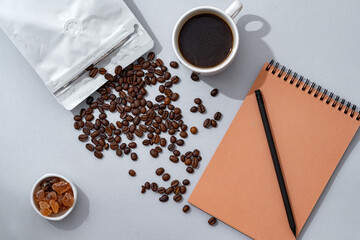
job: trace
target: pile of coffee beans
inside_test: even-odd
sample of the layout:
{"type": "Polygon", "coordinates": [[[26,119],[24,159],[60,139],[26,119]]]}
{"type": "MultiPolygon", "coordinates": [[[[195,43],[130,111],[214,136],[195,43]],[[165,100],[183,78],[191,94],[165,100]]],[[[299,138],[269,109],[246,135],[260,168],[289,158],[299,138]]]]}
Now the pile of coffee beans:
{"type": "MultiPolygon", "coordinates": [[[[173,104],[181,97],[171,89],[173,85],[180,83],[180,78],[170,73],[161,58],[156,59],[154,53],[150,52],[145,60],[142,56],[134,63],[124,68],[116,66],[114,73],[110,73],[104,68],[98,68],[92,65],[86,69],[92,78],[99,74],[103,75],[107,82],[96,91],[101,95],[95,99],[91,96],[86,99],[87,109],[81,109],[79,114],[74,117],[74,128],[83,132],[78,137],[80,142],[85,142],[86,149],[93,153],[96,158],[102,159],[104,150],[113,150],[118,157],[130,155],[131,160],[138,161],[138,156],[135,151],[137,144],[133,141],[136,137],[143,138],[142,145],[152,147],[149,151],[150,157],[157,158],[166,147],[171,153],[168,159],[174,163],[183,162],[187,173],[192,174],[199,166],[201,160],[200,151],[196,149],[182,154],[176,147],[185,145],[185,140],[188,136],[188,128],[182,119],[182,110],[173,104]],[[148,100],[146,86],[158,85],[160,94],[155,97],[155,101],[148,100]],[[109,122],[108,117],[109,112],[119,115],[119,120],[115,122],[109,122]],[[131,142],[127,144],[122,139],[126,138],[131,142]]],[[[178,180],[173,180],[167,188],[158,186],[155,182],[151,183],[147,182],[142,186],[141,193],[145,193],[149,189],[160,194],[159,201],[167,202],[170,194],[174,193],[173,200],[179,202],[186,191],[186,186],[191,181],[184,179],[182,186],[178,180]]],[[[171,176],[160,167],[155,173],[165,181],[169,181],[171,176]]],[[[193,101],[197,104],[197,111],[204,114],[206,110],[201,99],[197,98],[193,101]]],[[[178,62],[171,61],[169,65],[173,68],[178,68],[178,62]]],[[[200,79],[195,73],[191,77],[195,82],[200,79]]],[[[135,178],[136,172],[131,169],[128,174],[135,178]]],[[[191,127],[191,133],[195,134],[197,131],[196,127],[191,127]]],[[[188,211],[190,207],[186,205],[183,209],[184,213],[188,211]]]]}

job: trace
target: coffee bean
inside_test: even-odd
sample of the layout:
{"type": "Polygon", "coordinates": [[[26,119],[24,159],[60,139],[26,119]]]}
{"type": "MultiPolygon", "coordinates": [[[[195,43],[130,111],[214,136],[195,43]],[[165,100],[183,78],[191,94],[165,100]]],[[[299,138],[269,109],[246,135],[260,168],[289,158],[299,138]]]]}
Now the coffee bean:
{"type": "Polygon", "coordinates": [[[208,118],[204,121],[203,126],[205,128],[209,128],[211,124],[211,120],[208,118]]]}
{"type": "Polygon", "coordinates": [[[183,141],[185,140],[179,139],[176,141],[176,144],[179,146],[183,146],[185,142],[183,141]]]}
{"type": "Polygon", "coordinates": [[[208,220],[208,224],[210,225],[214,225],[217,221],[216,218],[212,217],[208,220]]]}
{"type": "Polygon", "coordinates": [[[130,169],[129,171],[129,175],[133,177],[137,174],[136,173],[134,170],[130,169]]]}
{"type": "Polygon", "coordinates": [[[146,192],[146,188],[143,186],[141,186],[141,192],[142,194],[146,192]]]}
{"type": "Polygon", "coordinates": [[[193,134],[196,134],[198,131],[198,129],[194,126],[190,128],[190,132],[193,134]]]}
{"type": "Polygon", "coordinates": [[[134,142],[131,142],[127,145],[131,148],[136,148],[137,146],[138,145],[134,142]]]}
{"type": "Polygon", "coordinates": [[[210,94],[211,94],[211,96],[215,97],[218,93],[218,88],[217,90],[216,88],[212,90],[210,94]]]}
{"type": "Polygon", "coordinates": [[[170,178],[171,177],[170,174],[166,173],[162,175],[162,179],[165,181],[168,181],[170,178]]]}
{"type": "Polygon", "coordinates": [[[180,192],[181,194],[185,194],[187,189],[185,186],[180,186],[180,192]]]}
{"type": "Polygon", "coordinates": [[[181,201],[182,197],[183,196],[179,194],[175,194],[177,195],[174,195],[173,199],[176,203],[177,202],[181,201]]]}
{"type": "Polygon", "coordinates": [[[132,150],[128,147],[125,147],[124,150],[123,150],[126,155],[130,153],[131,151],[132,150]]]}
{"type": "Polygon", "coordinates": [[[171,79],[171,81],[173,84],[177,84],[180,80],[181,79],[177,76],[173,76],[171,79]]]}
{"type": "Polygon", "coordinates": [[[94,99],[92,96],[89,96],[86,100],[86,104],[91,105],[94,99]]]}
{"type": "Polygon", "coordinates": [[[120,75],[122,70],[122,67],[119,65],[118,64],[115,68],[114,74],[115,73],[116,75],[120,75]]]}
{"type": "Polygon", "coordinates": [[[188,212],[190,208],[189,205],[184,205],[183,210],[184,213],[188,212]]]}
{"type": "Polygon", "coordinates": [[[165,188],[163,187],[159,187],[157,191],[158,193],[163,194],[166,192],[165,188]]]}
{"type": "Polygon", "coordinates": [[[174,188],[174,194],[178,194],[180,190],[179,186],[178,186],[174,188]]]}
{"type": "Polygon", "coordinates": [[[203,101],[199,98],[195,98],[194,101],[195,104],[201,104],[202,102],[203,101]]]}
{"type": "Polygon", "coordinates": [[[163,61],[159,58],[157,60],[156,58],[156,62],[155,60],[157,66],[160,67],[164,66],[163,65],[163,61]]]}
{"type": "Polygon", "coordinates": [[[161,168],[156,169],[156,172],[155,170],[156,175],[160,176],[161,175],[164,173],[164,168],[160,167],[161,168]]]}
{"type": "Polygon", "coordinates": [[[153,182],[153,184],[152,182],[150,186],[152,190],[152,191],[156,192],[158,190],[158,186],[157,183],[153,182]]]}
{"type": "Polygon", "coordinates": [[[92,144],[88,143],[87,145],[86,143],[86,148],[90,151],[94,151],[95,148],[92,144]]]}
{"type": "Polygon", "coordinates": [[[110,145],[110,147],[113,151],[114,150],[118,149],[118,144],[114,142],[113,141],[110,145]]]}
{"type": "Polygon", "coordinates": [[[174,187],[178,186],[179,185],[179,181],[178,180],[174,180],[171,182],[171,186],[174,187]]]}
{"type": "Polygon", "coordinates": [[[199,104],[198,111],[201,113],[205,113],[206,109],[204,105],[203,104],[199,104]]]}
{"type": "Polygon", "coordinates": [[[188,132],[182,131],[181,130],[180,135],[182,138],[187,138],[188,134],[186,133],[188,132]]]}
{"type": "Polygon", "coordinates": [[[99,159],[100,159],[104,156],[103,155],[101,152],[97,151],[95,151],[94,154],[95,157],[99,159]]]}
{"type": "Polygon", "coordinates": [[[79,130],[81,128],[79,122],[75,122],[74,124],[74,128],[77,130],[79,130]]]}
{"type": "Polygon", "coordinates": [[[120,157],[121,155],[122,157],[122,153],[123,153],[121,149],[117,149],[116,151],[116,155],[120,157]]]}
{"type": "Polygon", "coordinates": [[[136,161],[138,158],[137,154],[135,153],[131,153],[131,159],[134,161],[136,161]]]}
{"type": "Polygon", "coordinates": [[[155,149],[151,149],[150,151],[150,155],[154,158],[157,158],[158,157],[158,153],[155,149]]]}
{"type": "Polygon", "coordinates": [[[174,189],[171,185],[170,187],[166,189],[165,193],[169,195],[170,194],[174,191],[174,189]]]}
{"type": "Polygon", "coordinates": [[[154,52],[149,52],[149,53],[147,57],[147,58],[149,61],[153,61],[155,57],[155,56],[154,52]]]}
{"type": "Polygon", "coordinates": [[[158,153],[162,152],[162,148],[158,146],[156,146],[155,149],[158,153]]]}
{"type": "Polygon", "coordinates": [[[217,127],[217,123],[213,118],[211,121],[211,126],[213,127],[217,127]]]}
{"type": "Polygon", "coordinates": [[[214,115],[214,119],[217,121],[219,121],[221,119],[222,115],[220,112],[216,112],[214,115]]]}
{"type": "Polygon", "coordinates": [[[192,172],[193,174],[194,170],[192,167],[188,167],[187,166],[186,171],[191,174],[192,172]]]}
{"type": "Polygon", "coordinates": [[[91,71],[94,67],[93,63],[92,65],[88,66],[85,70],[87,71],[91,71]]]}
{"type": "Polygon", "coordinates": [[[158,199],[162,202],[164,202],[168,201],[169,198],[168,195],[163,195],[158,199]]]}
{"type": "Polygon", "coordinates": [[[100,68],[99,70],[99,74],[103,75],[107,72],[105,68],[100,68]]]}
{"type": "Polygon", "coordinates": [[[185,185],[189,185],[190,183],[191,182],[187,179],[185,179],[181,182],[185,185]]]}
{"type": "Polygon", "coordinates": [[[191,75],[191,79],[194,81],[199,81],[199,77],[196,73],[192,73],[191,75]]]}
{"type": "Polygon", "coordinates": [[[166,97],[164,100],[164,104],[169,105],[171,101],[171,98],[170,97],[166,97]]]}
{"type": "Polygon", "coordinates": [[[170,161],[174,163],[176,163],[180,160],[179,159],[177,156],[171,155],[169,158],[170,161]]]}
{"type": "Polygon", "coordinates": [[[85,134],[82,134],[78,136],[79,141],[82,141],[83,142],[87,140],[88,138],[89,137],[85,134]]]}
{"type": "Polygon", "coordinates": [[[114,76],[111,74],[107,73],[103,76],[105,76],[105,80],[106,79],[109,81],[113,81],[114,80],[114,76]]]}
{"type": "Polygon", "coordinates": [[[192,161],[192,159],[190,158],[186,158],[184,162],[184,164],[188,166],[191,165],[192,161]]]}
{"type": "Polygon", "coordinates": [[[168,150],[171,151],[173,151],[175,149],[175,145],[173,144],[169,144],[168,146],[168,150]]]}
{"type": "Polygon", "coordinates": [[[147,182],[144,184],[145,188],[149,190],[150,188],[150,184],[151,183],[147,182]]]}
{"type": "Polygon", "coordinates": [[[192,154],[194,157],[198,157],[200,155],[200,151],[197,149],[195,149],[192,153],[192,154]]]}
{"type": "Polygon", "coordinates": [[[171,61],[170,64],[171,67],[174,68],[178,68],[179,65],[178,64],[176,61],[171,61]]]}
{"type": "Polygon", "coordinates": [[[94,78],[98,72],[98,68],[94,67],[89,73],[89,76],[92,78],[94,78]]]}

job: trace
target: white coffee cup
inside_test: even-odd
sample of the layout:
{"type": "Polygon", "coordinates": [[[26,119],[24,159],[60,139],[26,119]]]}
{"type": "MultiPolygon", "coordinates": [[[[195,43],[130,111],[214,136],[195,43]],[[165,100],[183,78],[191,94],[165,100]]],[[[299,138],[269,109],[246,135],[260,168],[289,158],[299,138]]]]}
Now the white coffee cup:
{"type": "Polygon", "coordinates": [[[180,17],[175,26],[173,31],[172,40],[173,48],[176,55],[180,62],[188,68],[194,72],[202,75],[207,76],[213,75],[219,73],[227,68],[231,63],[236,56],[239,45],[239,35],[238,30],[234,21],[233,20],[241,10],[243,6],[238,0],[236,0],[224,11],[215,7],[207,6],[202,6],[194,8],[190,10],[180,17]],[[194,16],[203,13],[208,13],[216,15],[220,17],[227,23],[231,30],[233,34],[233,44],[232,49],[228,57],[220,64],[216,66],[209,68],[203,68],[197,67],[189,63],[182,55],[179,48],[178,41],[180,31],[187,20],[194,16]]]}

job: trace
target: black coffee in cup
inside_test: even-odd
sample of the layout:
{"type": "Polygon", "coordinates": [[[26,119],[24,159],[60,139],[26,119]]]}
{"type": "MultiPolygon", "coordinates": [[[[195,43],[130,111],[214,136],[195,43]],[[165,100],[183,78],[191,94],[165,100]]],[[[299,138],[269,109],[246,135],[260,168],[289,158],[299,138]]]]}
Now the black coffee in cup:
{"type": "Polygon", "coordinates": [[[180,31],[178,39],[178,43],[179,49],[183,57],[191,64],[200,68],[212,68],[224,62],[231,52],[233,45],[233,34],[227,23],[220,17],[214,14],[208,13],[201,13],[190,18],[185,22],[180,31]]]}

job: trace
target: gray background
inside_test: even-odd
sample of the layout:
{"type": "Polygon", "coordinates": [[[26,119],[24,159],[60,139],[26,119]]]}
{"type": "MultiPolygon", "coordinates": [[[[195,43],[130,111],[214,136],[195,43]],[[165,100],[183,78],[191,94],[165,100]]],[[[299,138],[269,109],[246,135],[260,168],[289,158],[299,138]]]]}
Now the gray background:
{"type": "MultiPolygon", "coordinates": [[[[103,160],[96,160],[77,139],[77,133],[73,128],[73,112],[64,110],[56,101],[29,65],[5,35],[0,30],[0,87],[2,91],[0,95],[1,128],[0,145],[0,239],[180,239],[249,239],[244,235],[221,222],[212,228],[207,222],[209,216],[193,206],[189,214],[182,213],[182,208],[229,125],[263,63],[273,58],[352,102],[360,104],[360,84],[359,77],[360,55],[360,2],[327,0],[311,1],[280,0],[276,1],[243,0],[244,9],[235,20],[240,31],[240,46],[238,55],[230,68],[218,76],[206,78],[196,83],[188,79],[191,72],[183,67],[171,72],[182,77],[182,83],[172,88],[182,96],[176,104],[184,109],[184,120],[189,126],[196,125],[200,130],[199,134],[188,138],[183,151],[199,147],[203,157],[199,170],[193,175],[186,174],[183,164],[173,164],[167,160],[168,154],[163,154],[157,159],[149,158],[149,148],[138,147],[139,160],[135,163],[127,157],[117,158],[113,152],[107,152],[103,160]],[[57,172],[71,179],[78,186],[79,192],[78,204],[71,215],[61,222],[50,222],[43,219],[34,212],[29,203],[29,192],[35,180],[47,172],[57,172]],[[187,177],[192,181],[185,199],[180,204],[170,201],[166,204],[160,203],[153,191],[140,195],[140,186],[146,181],[162,182],[153,172],[160,164],[175,178],[187,177]],[[201,97],[208,108],[209,116],[220,109],[224,116],[217,129],[205,130],[201,127],[204,116],[189,113],[193,97],[201,97]],[[216,98],[210,98],[209,93],[213,87],[219,88],[221,94],[216,98]],[[130,168],[137,170],[137,176],[133,179],[127,173],[130,168]]],[[[360,160],[359,132],[358,132],[300,235],[299,239],[359,239],[360,213],[360,160]]],[[[161,0],[155,1],[139,0],[135,1],[126,0],[127,4],[155,39],[155,51],[166,63],[175,58],[171,45],[171,35],[174,24],[185,11],[200,5],[210,5],[224,9],[233,1],[229,0],[175,1],[161,0]]],[[[150,88],[151,97],[157,92],[157,88],[150,88]]]]}

